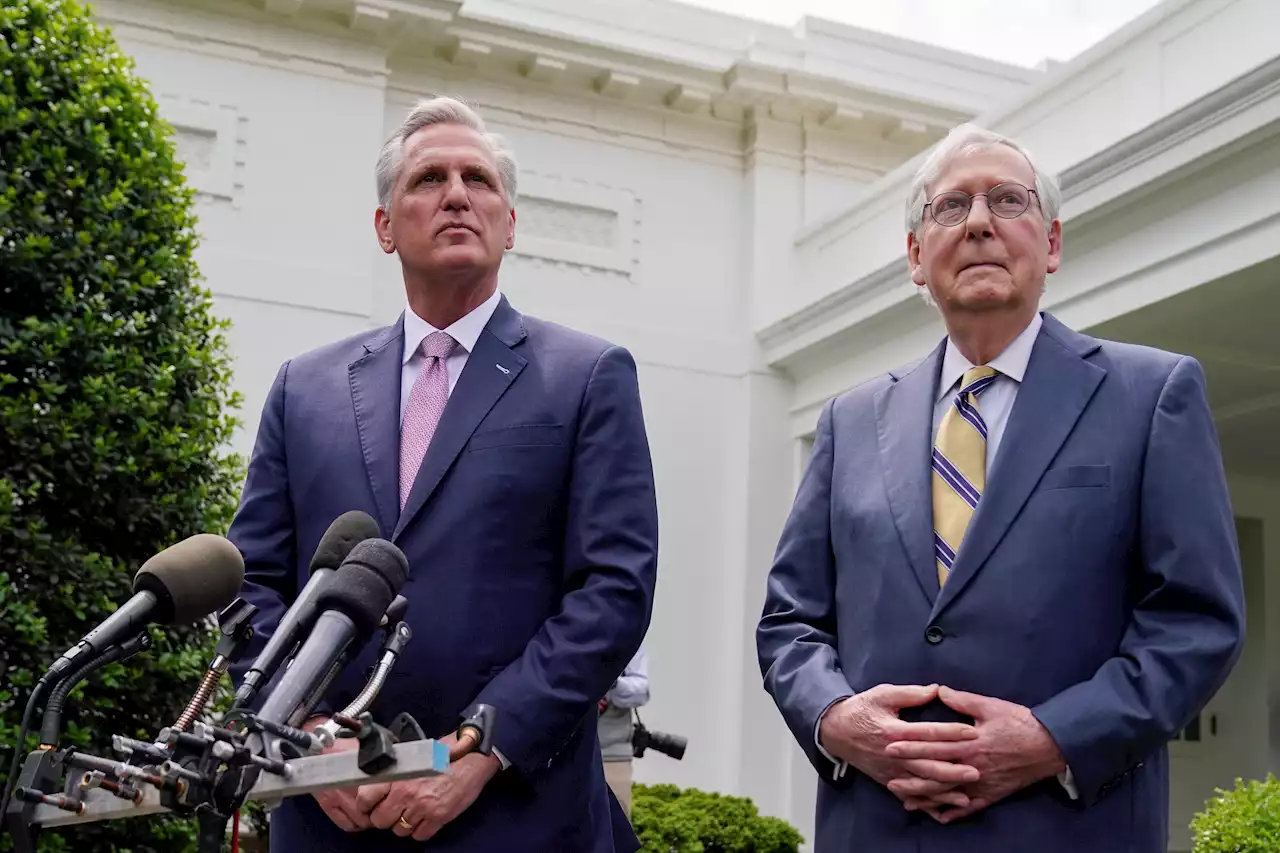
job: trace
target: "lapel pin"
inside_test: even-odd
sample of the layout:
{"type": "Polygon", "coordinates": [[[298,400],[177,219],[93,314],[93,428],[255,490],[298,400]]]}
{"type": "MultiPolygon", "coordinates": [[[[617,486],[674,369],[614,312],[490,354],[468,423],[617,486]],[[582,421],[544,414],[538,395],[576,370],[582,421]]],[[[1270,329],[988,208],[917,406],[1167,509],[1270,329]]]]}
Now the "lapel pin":
{"type": "Polygon", "coordinates": [[[496,368],[505,374],[510,374],[510,369],[506,368],[500,364],[495,364],[496,368]]]}

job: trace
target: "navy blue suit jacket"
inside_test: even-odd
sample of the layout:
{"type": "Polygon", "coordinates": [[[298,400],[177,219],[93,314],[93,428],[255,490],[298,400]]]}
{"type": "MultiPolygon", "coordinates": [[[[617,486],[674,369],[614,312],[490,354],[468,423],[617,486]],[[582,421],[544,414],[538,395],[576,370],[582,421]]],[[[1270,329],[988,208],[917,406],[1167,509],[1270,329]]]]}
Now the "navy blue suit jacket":
{"type": "MultiPolygon", "coordinates": [[[[367,512],[408,558],[411,577],[404,588],[413,638],[371,710],[384,724],[402,710],[412,713],[431,738],[452,732],[473,701],[496,707],[495,746],[510,762],[469,809],[425,846],[376,829],[348,835],[331,823],[310,797],[289,798],[272,816],[273,853],[373,850],[608,852],[635,850],[639,844],[605,782],[595,727],[597,704],[638,648],[649,624],[656,579],[657,517],[654,483],[634,361],[625,349],[559,326],[520,315],[503,296],[456,384],[402,512],[398,509],[399,412],[403,321],[294,358],[281,367],[265,403],[240,507],[228,534],[246,558],[245,597],[260,608],[255,644],[238,669],[245,670],[302,585],[315,547],[332,520],[349,509],[367,512]]],[[[359,692],[379,646],[375,636],[326,694],[327,706],[340,708],[359,692]]]]}
{"type": "MultiPolygon", "coordinates": [[[[945,586],[940,591],[933,556],[930,461],[933,410],[945,341],[925,360],[838,396],[821,413],[810,461],[776,552],[756,641],[765,685],[821,777],[816,819],[817,853],[863,849],[880,853],[987,853],[994,851],[1163,853],[1167,846],[1168,742],[1221,686],[1242,649],[1244,605],[1233,518],[1200,367],[1192,358],[1085,337],[1046,315],[978,508],[945,586]],[[1045,780],[969,818],[946,826],[904,809],[893,793],[851,768],[838,782],[813,740],[818,717],[834,700],[882,683],[941,684],[1029,706],[1061,747],[1081,796],[1073,801],[1055,779],[1045,780]]],[[[962,719],[937,703],[902,713],[907,719],[962,719]]]]}

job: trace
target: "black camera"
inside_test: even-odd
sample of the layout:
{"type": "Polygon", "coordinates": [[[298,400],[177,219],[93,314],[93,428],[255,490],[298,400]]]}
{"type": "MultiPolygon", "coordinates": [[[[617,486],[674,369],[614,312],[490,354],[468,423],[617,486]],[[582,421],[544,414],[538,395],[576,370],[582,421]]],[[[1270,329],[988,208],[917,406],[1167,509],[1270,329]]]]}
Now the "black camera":
{"type": "Polygon", "coordinates": [[[633,756],[637,758],[642,758],[646,750],[651,748],[676,760],[682,760],[687,746],[687,738],[670,734],[648,730],[639,719],[637,714],[637,720],[633,730],[632,738],[633,756]]]}

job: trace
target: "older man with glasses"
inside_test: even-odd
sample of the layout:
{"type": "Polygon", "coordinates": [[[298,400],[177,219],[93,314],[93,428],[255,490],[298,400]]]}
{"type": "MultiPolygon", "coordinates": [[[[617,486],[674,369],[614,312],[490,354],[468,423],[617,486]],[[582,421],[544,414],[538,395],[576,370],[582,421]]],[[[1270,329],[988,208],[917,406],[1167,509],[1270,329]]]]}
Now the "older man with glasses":
{"type": "Polygon", "coordinates": [[[1168,839],[1168,742],[1214,695],[1239,657],[1244,635],[1243,592],[1233,518],[1201,368],[1193,358],[1084,336],[1038,309],[1047,275],[1058,270],[1063,251],[1059,188],[1020,145],[967,124],[934,149],[916,175],[907,206],[907,256],[912,279],[941,315],[947,334],[923,360],[833,398],[820,415],[810,462],[777,548],[756,638],[765,685],[820,777],[815,852],[859,850],[917,853],[1119,851],[1163,853],[1168,839]]]}

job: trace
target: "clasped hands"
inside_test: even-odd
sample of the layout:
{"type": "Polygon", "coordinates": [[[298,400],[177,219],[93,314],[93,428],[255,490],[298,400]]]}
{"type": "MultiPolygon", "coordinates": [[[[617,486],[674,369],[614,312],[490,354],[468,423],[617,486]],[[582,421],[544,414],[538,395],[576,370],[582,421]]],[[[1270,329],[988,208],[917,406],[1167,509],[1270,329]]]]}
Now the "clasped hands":
{"type": "Polygon", "coordinates": [[[819,740],[825,750],[880,783],[897,796],[908,811],[923,811],[941,823],[948,823],[978,812],[1031,784],[1058,774],[1067,766],[1057,744],[1028,708],[1000,699],[963,692],[939,685],[918,686],[880,685],[834,704],[821,718],[819,740]],[[957,722],[906,722],[898,716],[902,708],[922,706],[936,699],[974,721],[973,725],[957,722]]]}
{"type": "MultiPolygon", "coordinates": [[[[313,798],[335,825],[347,832],[356,832],[372,828],[394,831],[396,835],[426,841],[461,814],[477,799],[484,787],[501,767],[497,757],[471,753],[451,762],[449,773],[397,782],[368,784],[348,789],[331,789],[315,793],[313,798]]],[[[354,738],[338,739],[331,751],[358,749],[358,743],[354,738]]],[[[456,738],[451,734],[439,740],[450,745],[456,738]]]]}

